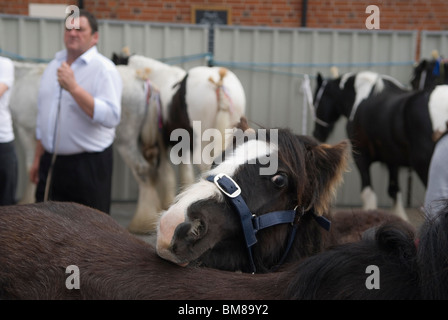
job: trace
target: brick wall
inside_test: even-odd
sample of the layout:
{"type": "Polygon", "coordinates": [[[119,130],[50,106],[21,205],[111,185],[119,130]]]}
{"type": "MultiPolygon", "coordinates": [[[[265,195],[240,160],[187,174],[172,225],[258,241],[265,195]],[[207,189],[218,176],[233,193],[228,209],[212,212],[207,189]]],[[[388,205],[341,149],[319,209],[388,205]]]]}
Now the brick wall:
{"type": "Polygon", "coordinates": [[[216,6],[230,9],[231,23],[235,25],[247,25],[252,26],[256,25],[298,27],[300,20],[300,0],[294,0],[290,1],[280,0],[267,1],[253,0],[239,1],[235,0],[219,1],[184,1],[174,0],[170,1],[162,0],[143,1],[133,0],[129,1],[109,0],[99,0],[95,1],[90,1],[85,7],[97,14],[98,18],[106,18],[149,21],[183,23],[191,23],[192,19],[192,7],[197,6],[216,6]]]}
{"type": "Polygon", "coordinates": [[[308,8],[308,27],[365,29],[365,21],[369,14],[365,13],[367,5],[375,5],[379,7],[380,13],[380,29],[399,30],[448,30],[448,2],[444,0],[395,0],[379,1],[333,0],[322,1],[310,0],[308,8]]]}
{"type": "MultiPolygon", "coordinates": [[[[181,23],[191,23],[191,7],[200,5],[225,7],[231,9],[231,21],[233,25],[289,27],[301,27],[302,6],[303,0],[209,0],[196,1],[174,0],[89,0],[84,2],[84,7],[94,13],[98,18],[181,23]]],[[[379,6],[380,11],[380,29],[386,29],[448,30],[448,0],[388,0],[378,1],[370,0],[366,1],[358,0],[308,0],[307,21],[307,26],[315,28],[344,28],[365,29],[365,19],[370,15],[365,13],[366,7],[371,4],[379,6]]],[[[64,3],[64,1],[50,0],[21,0],[17,1],[1,1],[0,6],[0,13],[28,15],[28,2],[39,3],[64,3]]],[[[79,1],[66,1],[67,4],[77,4],[79,1]]]]}

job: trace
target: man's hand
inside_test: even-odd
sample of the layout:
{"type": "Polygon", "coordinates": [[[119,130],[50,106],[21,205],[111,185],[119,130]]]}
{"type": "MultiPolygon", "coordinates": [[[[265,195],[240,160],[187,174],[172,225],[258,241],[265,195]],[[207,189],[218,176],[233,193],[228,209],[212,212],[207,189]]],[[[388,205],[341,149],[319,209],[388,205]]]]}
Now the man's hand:
{"type": "Polygon", "coordinates": [[[58,69],[57,72],[57,78],[59,83],[62,88],[69,92],[74,99],[78,104],[81,109],[91,118],[93,118],[94,112],[94,100],[93,96],[77,84],[74,73],[70,66],[64,61],[58,69]]]}
{"type": "Polygon", "coordinates": [[[57,75],[58,81],[61,87],[69,92],[71,92],[76,89],[77,85],[77,84],[73,71],[69,65],[64,61],[58,69],[57,71],[57,75]]]}

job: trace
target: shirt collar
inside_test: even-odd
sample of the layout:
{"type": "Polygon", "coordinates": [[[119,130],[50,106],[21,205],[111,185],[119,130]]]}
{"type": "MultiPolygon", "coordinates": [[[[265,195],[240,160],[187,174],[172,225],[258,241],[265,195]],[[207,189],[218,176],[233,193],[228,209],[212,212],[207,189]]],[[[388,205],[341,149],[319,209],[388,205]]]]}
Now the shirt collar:
{"type": "MultiPolygon", "coordinates": [[[[82,54],[82,55],[75,60],[76,61],[80,60],[87,64],[92,60],[94,56],[98,53],[97,46],[95,45],[82,54]]],[[[55,59],[62,62],[67,60],[67,50],[65,49],[60,51],[55,54],[55,59]]]]}

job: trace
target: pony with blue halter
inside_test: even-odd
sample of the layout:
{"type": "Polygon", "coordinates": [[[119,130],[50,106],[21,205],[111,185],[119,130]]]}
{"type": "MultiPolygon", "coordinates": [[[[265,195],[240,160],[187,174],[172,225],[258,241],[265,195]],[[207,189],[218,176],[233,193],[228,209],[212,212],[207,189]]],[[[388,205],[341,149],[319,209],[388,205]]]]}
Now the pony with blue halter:
{"type": "Polygon", "coordinates": [[[225,151],[222,160],[218,161],[195,183],[178,195],[175,202],[160,217],[157,235],[157,252],[163,258],[183,266],[190,265],[254,273],[264,273],[278,270],[281,265],[315,254],[334,244],[359,240],[360,234],[367,228],[395,218],[383,212],[371,212],[364,214],[354,211],[331,214],[330,202],[346,168],[349,144],[345,141],[335,145],[319,144],[312,137],[297,135],[286,129],[250,129],[244,119],[239,125],[240,132],[249,133],[242,139],[234,139],[239,131],[235,131],[231,145],[225,151]]]}
{"type": "MultiPolygon", "coordinates": [[[[225,174],[221,173],[220,174],[207,176],[206,180],[214,183],[226,197],[240,217],[242,227],[245,241],[248,251],[249,261],[252,273],[256,272],[252,251],[252,247],[257,243],[257,239],[256,235],[258,231],[280,224],[290,223],[292,228],[288,238],[286,248],[281,258],[276,266],[269,271],[276,270],[285,260],[294,240],[297,230],[298,224],[295,220],[297,219],[297,206],[291,210],[284,210],[271,212],[258,216],[252,213],[244,200],[241,196],[241,188],[232,178],[225,174]]],[[[330,231],[331,222],[325,217],[316,215],[313,211],[311,214],[315,220],[320,225],[326,230],[330,231]]]]}

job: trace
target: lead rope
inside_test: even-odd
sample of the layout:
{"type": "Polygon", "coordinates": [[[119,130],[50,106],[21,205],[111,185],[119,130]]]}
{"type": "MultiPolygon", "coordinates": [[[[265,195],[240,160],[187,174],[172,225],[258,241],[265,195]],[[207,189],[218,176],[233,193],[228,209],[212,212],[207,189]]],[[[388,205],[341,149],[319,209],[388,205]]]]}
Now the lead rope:
{"type": "Polygon", "coordinates": [[[60,125],[59,127],[60,117],[61,102],[62,92],[62,87],[60,86],[59,94],[57,111],[55,125],[55,129],[53,137],[53,152],[52,156],[49,170],[47,176],[45,187],[44,198],[44,202],[48,201],[49,197],[49,191],[52,179],[53,168],[54,166],[57,155],[57,148],[59,144],[59,137],[60,139],[59,131],[60,125]]]}

